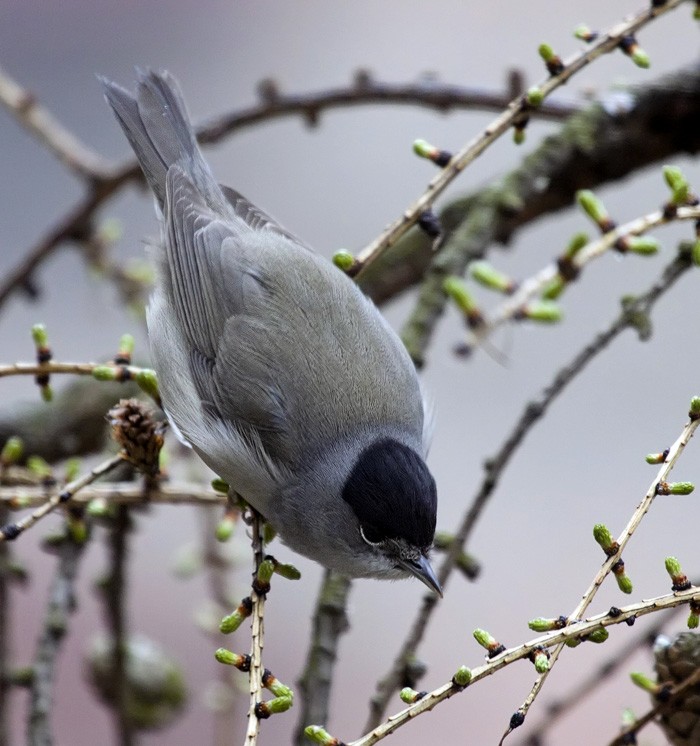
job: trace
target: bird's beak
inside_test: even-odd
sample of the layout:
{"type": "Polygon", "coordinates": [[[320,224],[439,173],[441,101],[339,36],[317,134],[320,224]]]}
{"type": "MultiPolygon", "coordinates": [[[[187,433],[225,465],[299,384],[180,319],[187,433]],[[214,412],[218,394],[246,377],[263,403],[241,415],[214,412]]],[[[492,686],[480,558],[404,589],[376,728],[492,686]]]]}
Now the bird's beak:
{"type": "Polygon", "coordinates": [[[437,593],[442,599],[443,595],[440,584],[426,556],[420,555],[419,559],[415,560],[404,560],[399,563],[402,568],[406,570],[417,578],[433,591],[437,593]]]}

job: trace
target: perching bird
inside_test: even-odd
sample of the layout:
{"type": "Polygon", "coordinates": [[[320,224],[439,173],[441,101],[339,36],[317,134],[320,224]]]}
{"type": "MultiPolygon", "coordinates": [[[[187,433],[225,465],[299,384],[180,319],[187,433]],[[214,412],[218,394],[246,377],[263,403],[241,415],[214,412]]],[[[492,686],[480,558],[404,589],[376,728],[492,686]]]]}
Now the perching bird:
{"type": "Polygon", "coordinates": [[[393,579],[414,575],[439,594],[441,589],[427,558],[435,532],[437,501],[435,483],[424,461],[427,449],[424,404],[415,369],[399,338],[353,281],[236,192],[216,182],[197,145],[177,82],[167,73],[139,72],[136,96],[103,78],[104,93],[133,149],[160,208],[163,243],[157,253],[157,281],[148,312],[148,331],[163,404],[170,421],[210,468],[228,482],[232,490],[264,516],[293,550],[347,576],[393,579]]]}

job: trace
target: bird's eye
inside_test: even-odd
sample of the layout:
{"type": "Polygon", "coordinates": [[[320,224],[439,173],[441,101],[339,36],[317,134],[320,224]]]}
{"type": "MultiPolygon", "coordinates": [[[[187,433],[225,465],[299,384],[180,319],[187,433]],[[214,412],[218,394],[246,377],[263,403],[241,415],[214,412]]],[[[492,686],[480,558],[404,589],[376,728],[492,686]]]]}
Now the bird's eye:
{"type": "Polygon", "coordinates": [[[368,545],[376,546],[382,543],[383,538],[376,530],[371,527],[363,527],[361,524],[360,528],[360,532],[363,539],[368,545]]]}

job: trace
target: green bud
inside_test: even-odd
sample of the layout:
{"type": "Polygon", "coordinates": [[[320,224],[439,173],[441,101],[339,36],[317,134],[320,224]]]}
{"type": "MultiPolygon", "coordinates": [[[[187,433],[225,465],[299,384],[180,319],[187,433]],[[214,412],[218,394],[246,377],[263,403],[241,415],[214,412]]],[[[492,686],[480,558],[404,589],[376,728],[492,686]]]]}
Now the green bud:
{"type": "Polygon", "coordinates": [[[556,323],[562,320],[563,314],[561,307],[552,301],[544,300],[532,302],[523,307],[520,312],[521,317],[533,321],[540,323],[556,323]]]}
{"type": "Polygon", "coordinates": [[[227,515],[217,523],[215,535],[217,540],[222,543],[228,541],[231,537],[235,528],[235,522],[232,517],[227,515]]]}
{"type": "Polygon", "coordinates": [[[322,726],[316,725],[309,725],[304,730],[305,735],[314,742],[323,746],[338,746],[339,743],[337,739],[331,736],[322,726]]]}
{"type": "Polygon", "coordinates": [[[102,497],[98,497],[89,502],[86,509],[88,515],[94,518],[103,518],[108,516],[110,512],[110,506],[107,500],[102,497]]]}
{"type": "Polygon", "coordinates": [[[46,328],[44,324],[39,323],[34,325],[33,325],[31,330],[33,341],[37,348],[48,347],[48,336],[46,328]]]}
{"type": "Polygon", "coordinates": [[[689,418],[694,419],[700,418],[700,397],[696,396],[691,399],[689,413],[689,418]]]}
{"type": "Polygon", "coordinates": [[[526,95],[526,98],[529,105],[536,108],[540,106],[544,100],[544,95],[541,90],[538,86],[534,86],[529,88],[526,95]]]}
{"type": "Polygon", "coordinates": [[[413,149],[415,154],[423,158],[430,159],[433,154],[436,150],[434,146],[422,139],[416,139],[413,144],[413,149]]]}
{"type": "Polygon", "coordinates": [[[223,618],[220,623],[219,630],[224,634],[229,634],[235,631],[239,628],[246,617],[237,609],[237,610],[223,618]]]}
{"type": "Polygon", "coordinates": [[[542,299],[552,301],[557,299],[563,292],[567,284],[563,277],[558,274],[546,284],[541,295],[542,299]]]}
{"type": "Polygon", "coordinates": [[[301,574],[299,570],[294,566],[290,564],[285,564],[279,563],[274,566],[274,572],[285,578],[289,580],[297,580],[301,578],[301,574]]]}
{"type": "Polygon", "coordinates": [[[640,672],[634,672],[630,674],[631,681],[637,686],[649,693],[654,694],[658,691],[658,684],[646,675],[640,672]]]}
{"type": "Polygon", "coordinates": [[[224,480],[218,477],[211,481],[211,486],[214,491],[226,495],[229,491],[229,484],[224,480]]]}
{"type": "Polygon", "coordinates": [[[676,557],[669,556],[665,560],[665,567],[668,574],[673,579],[683,574],[683,572],[680,563],[676,557]]]}
{"type": "Polygon", "coordinates": [[[555,55],[553,49],[550,44],[545,43],[541,43],[538,48],[538,52],[540,56],[544,62],[549,62],[555,55]]]}
{"type": "Polygon", "coordinates": [[[687,625],[688,629],[697,629],[700,624],[700,616],[697,611],[693,611],[692,608],[687,620],[687,625]]]}
{"type": "Polygon", "coordinates": [[[159,391],[157,377],[155,371],[148,369],[142,369],[135,375],[135,380],[140,389],[154,400],[159,400],[159,391]]]}
{"type": "Polygon", "coordinates": [[[463,280],[457,276],[452,276],[446,277],[443,283],[443,290],[456,304],[460,310],[467,314],[474,313],[477,309],[477,305],[469,292],[463,280]]]}
{"type": "Polygon", "coordinates": [[[334,253],[332,260],[336,267],[346,272],[352,268],[355,262],[355,258],[352,253],[346,250],[340,250],[334,253]]]}
{"type": "Polygon", "coordinates": [[[419,692],[409,687],[405,687],[400,691],[399,695],[402,701],[407,704],[412,704],[418,700],[419,692]]]}
{"type": "Polygon", "coordinates": [[[656,254],[660,248],[659,242],[654,238],[650,236],[628,236],[626,242],[627,251],[641,255],[648,256],[656,254]]]}
{"type": "Polygon", "coordinates": [[[79,458],[74,457],[67,460],[65,466],[65,482],[72,482],[77,479],[80,473],[81,467],[81,462],[79,458]]]}
{"type": "Polygon", "coordinates": [[[47,478],[52,476],[52,468],[45,459],[37,455],[32,455],[27,458],[26,465],[30,472],[31,472],[36,476],[41,479],[47,478]]]}
{"type": "Polygon", "coordinates": [[[269,559],[264,559],[258,568],[256,577],[259,582],[264,585],[269,584],[275,569],[275,564],[273,560],[269,559]]]}
{"type": "Polygon", "coordinates": [[[556,619],[539,617],[533,619],[528,622],[528,626],[532,631],[539,632],[544,632],[551,631],[558,628],[557,621],[556,619]]]}
{"type": "Polygon", "coordinates": [[[454,684],[461,687],[465,687],[471,682],[472,674],[471,670],[465,666],[461,666],[454,675],[452,679],[454,684]]]}
{"type": "Polygon", "coordinates": [[[605,628],[601,628],[590,633],[587,639],[594,643],[599,644],[603,643],[607,640],[609,636],[609,631],[605,628]]]}
{"type": "Polygon", "coordinates": [[[235,653],[224,648],[220,648],[215,651],[215,659],[222,664],[231,665],[239,669],[245,667],[246,656],[235,653]]]}
{"type": "Polygon", "coordinates": [[[117,372],[115,367],[107,365],[96,365],[92,372],[92,376],[97,380],[104,381],[112,381],[116,380],[117,372]]]}
{"type": "Polygon", "coordinates": [[[534,663],[535,668],[538,674],[542,674],[549,670],[550,664],[549,658],[546,653],[540,652],[535,656],[534,663]]]}
{"type": "Polygon", "coordinates": [[[262,532],[263,544],[267,545],[271,543],[276,537],[277,533],[274,527],[269,522],[264,522],[262,532]]]}
{"type": "Polygon", "coordinates": [[[690,188],[688,183],[680,168],[668,165],[663,167],[663,174],[666,182],[672,193],[672,202],[676,205],[682,205],[686,203],[689,195],[690,188]]]}
{"type": "Polygon", "coordinates": [[[571,637],[573,638],[567,638],[565,641],[565,645],[570,648],[574,648],[579,646],[582,642],[579,638],[575,638],[571,637]]]}
{"type": "Polygon", "coordinates": [[[632,52],[630,56],[632,60],[638,67],[646,69],[650,68],[650,59],[648,55],[642,48],[637,46],[632,52]]]}
{"type": "Polygon", "coordinates": [[[633,725],[637,722],[637,718],[634,712],[631,708],[625,708],[622,713],[621,718],[622,727],[624,728],[629,727],[633,725]]]}
{"type": "Polygon", "coordinates": [[[666,453],[660,452],[662,453],[653,453],[645,455],[645,460],[648,464],[652,465],[656,465],[664,463],[666,457],[666,453]]]}
{"type": "Polygon", "coordinates": [[[293,696],[278,696],[264,703],[262,703],[269,714],[278,714],[289,710],[293,704],[293,696]]]}
{"type": "Polygon", "coordinates": [[[612,548],[614,540],[608,528],[603,524],[596,524],[593,528],[593,535],[595,540],[605,552],[612,548]]]}
{"type": "Polygon", "coordinates": [[[47,403],[53,401],[53,388],[48,384],[40,386],[40,391],[42,400],[47,403]]]}
{"type": "Polygon", "coordinates": [[[694,484],[690,482],[674,482],[670,483],[667,483],[668,487],[668,494],[677,495],[686,495],[691,494],[694,490],[694,484]]]}
{"type": "Polygon", "coordinates": [[[495,638],[490,635],[487,631],[479,628],[478,628],[473,631],[474,639],[483,647],[488,650],[498,644],[495,638]]]}
{"type": "Polygon", "coordinates": [[[691,250],[691,260],[695,266],[700,266],[700,239],[697,239],[693,244],[691,250]]]}
{"type": "Polygon", "coordinates": [[[581,24],[575,28],[574,33],[574,37],[580,40],[588,42],[595,38],[592,31],[586,24],[581,24]]]}
{"type": "Polygon", "coordinates": [[[521,145],[525,142],[526,138],[525,129],[521,127],[513,127],[513,142],[517,145],[521,145]]]}
{"type": "Polygon", "coordinates": [[[588,235],[584,232],[578,232],[573,235],[569,242],[565,251],[565,258],[572,259],[577,255],[580,250],[588,244],[590,240],[588,235]]]}
{"type": "Polygon", "coordinates": [[[67,522],[67,526],[70,537],[75,544],[80,546],[85,544],[88,538],[88,531],[86,522],[81,519],[69,519],[67,522]]]}
{"type": "Polygon", "coordinates": [[[626,594],[631,594],[633,589],[633,585],[631,579],[624,573],[620,574],[615,574],[615,578],[618,586],[621,591],[626,594]]]}
{"type": "Polygon", "coordinates": [[[576,198],[579,204],[589,217],[598,224],[604,223],[609,220],[609,216],[601,200],[590,190],[579,190],[576,194],[576,198]]]}
{"type": "Polygon", "coordinates": [[[485,261],[475,261],[469,266],[470,273],[474,280],[484,286],[507,294],[512,293],[515,288],[516,283],[504,274],[495,269],[492,265],[485,261]]]}
{"type": "Polygon", "coordinates": [[[694,20],[700,20],[700,3],[696,3],[696,4],[693,10],[693,14],[692,16],[694,20]]]}
{"type": "Polygon", "coordinates": [[[24,446],[22,439],[17,436],[11,436],[5,443],[0,454],[0,464],[3,466],[8,466],[17,463],[21,458],[23,454],[24,446]]]}
{"type": "Polygon", "coordinates": [[[131,356],[133,353],[135,345],[135,341],[132,335],[127,333],[121,336],[120,341],[119,348],[119,352],[126,356],[131,356]]]}

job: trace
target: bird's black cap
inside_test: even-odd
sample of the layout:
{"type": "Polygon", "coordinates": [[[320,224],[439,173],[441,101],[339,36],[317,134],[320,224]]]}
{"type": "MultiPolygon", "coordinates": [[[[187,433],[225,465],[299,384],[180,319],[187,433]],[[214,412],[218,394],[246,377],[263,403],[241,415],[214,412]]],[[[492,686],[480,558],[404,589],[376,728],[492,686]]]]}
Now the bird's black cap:
{"type": "Polygon", "coordinates": [[[423,459],[412,449],[392,439],[384,439],[371,445],[361,453],[347,480],[342,493],[343,499],[351,506],[361,525],[366,538],[373,543],[388,539],[402,539],[412,546],[426,550],[432,543],[436,527],[437,496],[435,482],[423,459]]]}

